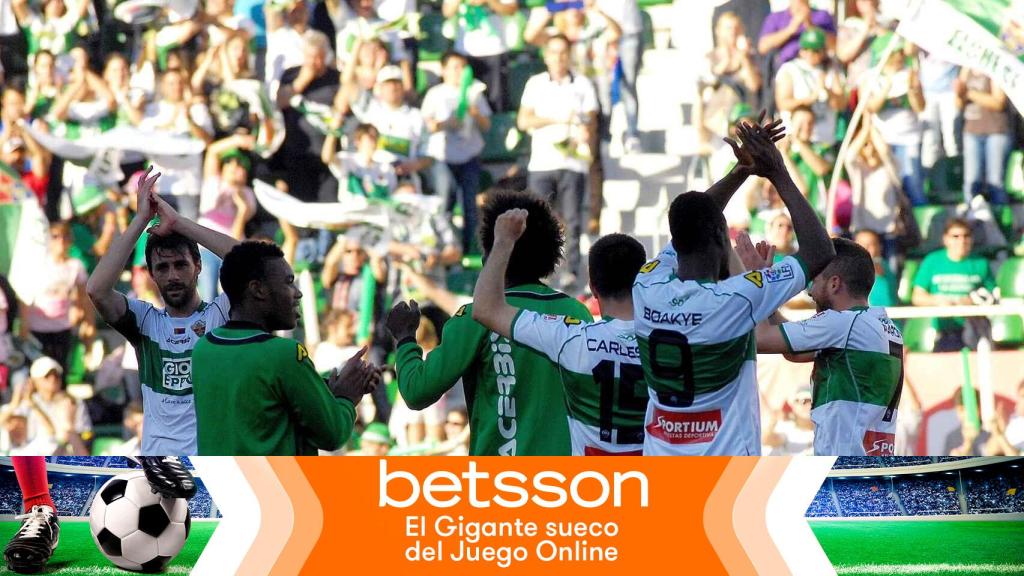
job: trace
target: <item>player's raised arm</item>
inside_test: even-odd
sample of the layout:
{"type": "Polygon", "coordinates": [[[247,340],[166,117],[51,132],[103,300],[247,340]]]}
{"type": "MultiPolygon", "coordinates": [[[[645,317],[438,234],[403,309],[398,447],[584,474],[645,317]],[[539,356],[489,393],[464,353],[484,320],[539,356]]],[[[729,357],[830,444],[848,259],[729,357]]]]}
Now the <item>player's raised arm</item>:
{"type": "Polygon", "coordinates": [[[112,242],[108,250],[101,258],[86,284],[86,290],[89,298],[102,318],[109,323],[113,323],[121,319],[127,311],[125,296],[115,290],[116,282],[133,252],[136,244],[155,213],[155,206],[151,201],[153,188],[161,174],[150,175],[151,167],[139,177],[137,214],[123,233],[112,242]]]}
{"type": "MultiPolygon", "coordinates": [[[[743,145],[730,138],[723,139],[732,149],[737,162],[731,171],[706,190],[706,194],[712,197],[720,209],[724,210],[734,194],[750,175],[755,174],[755,162],[749,150],[743,145]]],[[[784,128],[781,120],[765,123],[766,112],[762,111],[758,123],[758,128],[766,132],[771,141],[776,142],[784,136],[784,128]]]]}
{"type": "Polygon", "coordinates": [[[764,128],[742,125],[738,128],[740,138],[753,161],[755,174],[765,177],[774,185],[790,214],[795,232],[800,248],[797,255],[807,268],[807,280],[814,278],[822,271],[835,256],[834,246],[818,216],[807,200],[799,191],[785,167],[781,153],[774,144],[772,133],[764,128]]]}
{"type": "Polygon", "coordinates": [[[518,309],[508,304],[505,295],[505,277],[509,262],[516,243],[525,230],[529,213],[524,209],[517,208],[509,210],[498,216],[495,225],[495,237],[493,246],[475,286],[472,318],[505,338],[511,338],[512,328],[518,309]]]}
{"type": "Polygon", "coordinates": [[[150,201],[160,219],[160,223],[149,231],[160,236],[171,233],[176,233],[187,238],[208,249],[218,257],[223,258],[233,248],[239,244],[239,240],[208,228],[181,216],[164,200],[153,192],[150,201]]]}

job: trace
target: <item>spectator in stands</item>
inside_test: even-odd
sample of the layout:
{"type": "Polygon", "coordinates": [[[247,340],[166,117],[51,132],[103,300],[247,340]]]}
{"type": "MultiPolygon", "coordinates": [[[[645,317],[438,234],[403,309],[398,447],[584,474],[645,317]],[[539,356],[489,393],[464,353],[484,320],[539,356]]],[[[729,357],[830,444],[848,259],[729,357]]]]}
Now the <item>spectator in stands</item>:
{"type": "Polygon", "coordinates": [[[444,425],[445,437],[445,444],[455,444],[452,448],[445,453],[449,456],[467,456],[469,453],[469,426],[468,411],[465,406],[456,406],[448,411],[444,425]]]}
{"type": "MultiPolygon", "coordinates": [[[[913,283],[912,303],[916,306],[935,306],[970,305],[976,301],[971,296],[981,290],[991,291],[995,286],[988,261],[980,256],[972,256],[972,231],[969,222],[959,218],[951,218],[946,223],[943,238],[944,248],[935,251],[926,256],[916,274],[913,283]]],[[[936,320],[935,326],[939,334],[934,351],[956,351],[965,346],[976,348],[979,337],[988,331],[989,322],[984,318],[943,318],[936,320]]]]}
{"type": "Polygon", "coordinates": [[[137,402],[133,402],[124,408],[123,417],[123,426],[128,439],[113,448],[109,451],[109,455],[122,456],[137,456],[141,455],[141,446],[144,421],[142,404],[137,402]]]}
{"type": "Polygon", "coordinates": [[[63,65],[66,71],[69,62],[67,58],[76,27],[86,16],[91,3],[86,0],[44,0],[39,7],[40,11],[36,12],[27,0],[12,0],[12,6],[19,25],[25,32],[30,49],[29,56],[40,50],[45,50],[55,55],[61,55],[64,59],[63,65]]]}
{"type": "Polygon", "coordinates": [[[888,32],[888,27],[880,21],[879,4],[881,0],[856,0],[852,4],[854,10],[843,20],[838,29],[835,53],[840,63],[846,67],[848,85],[855,90],[871,66],[871,45],[877,37],[888,32]]]}
{"type": "Polygon", "coordinates": [[[328,38],[318,31],[308,30],[302,36],[302,62],[300,66],[288,68],[281,74],[281,85],[277,93],[278,106],[282,109],[286,131],[284,141],[272,160],[271,167],[287,184],[288,192],[303,201],[335,201],[337,194],[337,183],[321,160],[321,154],[325,137],[323,131],[307,115],[328,112],[334,101],[339,87],[340,77],[338,71],[331,65],[328,38]]]}
{"type": "Polygon", "coordinates": [[[379,422],[373,422],[368,425],[363,433],[360,437],[360,450],[349,454],[356,456],[370,456],[377,457],[386,456],[391,447],[392,442],[387,425],[379,422]]]}
{"type": "Polygon", "coordinates": [[[925,103],[925,109],[920,116],[922,128],[922,164],[924,169],[929,171],[933,185],[947,186],[951,166],[942,163],[943,170],[938,171],[934,170],[941,158],[950,159],[959,158],[961,149],[959,129],[961,114],[957,106],[954,85],[959,73],[959,67],[932,54],[924,53],[920,60],[920,74],[925,103]]]}
{"type": "MultiPolygon", "coordinates": [[[[831,174],[835,160],[835,155],[832,148],[833,138],[817,141],[815,135],[821,128],[813,107],[801,105],[791,110],[789,117],[790,129],[786,138],[780,142],[780,148],[787,157],[795,171],[792,178],[798,187],[819,214],[824,214],[827,200],[827,184],[831,174]]],[[[835,111],[829,109],[826,113],[835,117],[835,111]]],[[[794,61],[782,67],[793,65],[794,61]]]]}
{"type": "Polygon", "coordinates": [[[831,14],[823,10],[815,10],[811,8],[809,0],[790,0],[788,8],[768,15],[763,22],[758,42],[758,52],[763,56],[770,56],[780,65],[794,59],[800,49],[799,43],[803,33],[812,28],[820,29],[826,36],[828,46],[834,45],[836,28],[831,14]]]}
{"type": "Polygon", "coordinates": [[[255,77],[250,67],[249,36],[242,32],[235,32],[227,36],[223,41],[211,45],[201,56],[195,71],[192,75],[190,81],[193,94],[209,95],[217,88],[228,82],[238,79],[246,79],[255,77]]]}
{"type": "Polygon", "coordinates": [[[574,286],[580,271],[580,250],[579,243],[583,223],[586,175],[595,151],[589,148],[592,131],[596,129],[597,101],[593,85],[589,80],[570,71],[571,44],[564,36],[554,35],[549,38],[545,46],[544,59],[548,70],[529,79],[524,90],[517,119],[518,127],[532,134],[531,154],[528,167],[530,188],[555,207],[566,228],[566,255],[568,273],[563,279],[562,287],[574,286]]]}
{"type": "Polygon", "coordinates": [[[30,403],[34,409],[28,416],[28,435],[31,442],[39,435],[52,435],[53,440],[58,448],[56,453],[63,453],[68,455],[87,456],[89,452],[85,444],[86,437],[91,435],[92,425],[84,404],[63,392],[61,384],[62,370],[60,366],[54,359],[44,356],[33,362],[30,372],[30,380],[24,392],[24,400],[30,403]]]}
{"type": "MultiPolygon", "coordinates": [[[[889,267],[887,262],[883,257],[883,240],[881,235],[874,230],[867,228],[860,228],[854,235],[854,241],[865,249],[871,256],[875,266],[875,281],[868,297],[869,305],[882,307],[895,306],[899,304],[897,295],[898,279],[889,267]]],[[[900,412],[901,418],[904,413],[900,412]]]]}
{"type": "Polygon", "coordinates": [[[45,116],[60,92],[62,84],[56,65],[55,56],[48,51],[43,50],[36,53],[31,72],[28,79],[28,85],[27,100],[31,118],[41,118],[45,116]]]}
{"type": "Polygon", "coordinates": [[[775,78],[775,103],[791,135],[795,130],[793,115],[798,108],[809,108],[814,118],[813,130],[808,141],[818,144],[831,146],[836,141],[837,114],[846,104],[845,85],[839,70],[829,59],[826,35],[821,29],[813,28],[806,31],[800,36],[798,57],[781,65],[775,78]]]}
{"type": "MultiPolygon", "coordinates": [[[[326,256],[322,276],[322,284],[329,297],[329,309],[349,311],[356,315],[359,320],[358,325],[367,326],[371,329],[380,316],[383,303],[383,285],[386,279],[387,271],[385,260],[364,248],[354,234],[339,237],[326,256]],[[368,290],[372,291],[374,306],[368,309],[361,303],[370,296],[363,293],[368,290]],[[369,273],[363,272],[368,267],[369,273]]],[[[357,344],[364,344],[367,340],[358,340],[357,344]]],[[[363,338],[370,336],[364,333],[363,338]]]]}
{"type": "MultiPolygon", "coordinates": [[[[644,32],[643,21],[637,0],[595,0],[595,5],[617,25],[620,31],[620,37],[618,41],[618,58],[622,74],[619,83],[620,96],[625,112],[626,127],[623,136],[623,146],[626,154],[635,154],[643,151],[639,135],[638,121],[639,115],[639,101],[637,87],[637,80],[642,63],[644,47],[644,32]]],[[[612,110],[608,107],[603,113],[610,115],[612,110]]]]}
{"type": "MultiPolygon", "coordinates": [[[[257,206],[255,194],[248,184],[251,162],[249,154],[255,146],[255,138],[250,135],[238,134],[212,142],[206,150],[204,162],[204,176],[200,198],[200,211],[199,224],[238,240],[245,240],[245,224],[255,215],[257,206]]],[[[205,248],[201,246],[202,267],[198,286],[201,300],[212,302],[219,292],[217,288],[221,259],[205,248]]]]}
{"type": "Polygon", "coordinates": [[[698,84],[699,96],[695,103],[695,120],[701,145],[709,146],[713,140],[712,135],[719,138],[728,135],[737,122],[732,119],[737,106],[747,105],[751,109],[757,101],[762,81],[752,47],[743,27],[742,21],[733,11],[720,15],[714,26],[715,48],[706,55],[704,63],[706,67],[698,84]]]}
{"type": "Polygon", "coordinates": [[[795,238],[792,221],[788,213],[784,210],[780,210],[774,214],[771,218],[766,221],[765,234],[765,240],[775,248],[775,258],[778,262],[787,255],[796,253],[795,238]]]}
{"type": "Polygon", "coordinates": [[[855,137],[851,140],[844,159],[852,190],[852,210],[850,228],[857,231],[866,229],[883,235],[890,243],[890,254],[895,241],[900,197],[899,193],[900,183],[887,143],[873,127],[872,115],[866,113],[855,137]]]}
{"type": "Polygon", "coordinates": [[[336,41],[338,32],[344,28],[346,23],[355,15],[346,0],[321,0],[314,5],[310,19],[310,27],[321,32],[330,40],[332,50],[337,51],[336,41]]]}
{"type": "MultiPolygon", "coordinates": [[[[169,69],[160,77],[160,99],[146,106],[139,125],[144,130],[158,131],[179,136],[195,138],[207,144],[213,141],[213,125],[208,109],[200,97],[189,92],[187,75],[181,69],[169,69]]],[[[154,172],[159,172],[163,175],[158,182],[158,191],[185,219],[194,220],[198,219],[203,168],[201,157],[197,154],[184,162],[178,161],[172,167],[153,162],[154,172]]]]}
{"type": "Polygon", "coordinates": [[[25,121],[30,121],[29,112],[26,103],[26,97],[23,85],[16,82],[8,82],[4,85],[0,99],[0,145],[12,137],[11,127],[25,121]]]}
{"type": "MultiPolygon", "coordinates": [[[[280,86],[291,82],[282,78],[286,70],[301,66],[304,62],[306,45],[305,34],[309,28],[309,11],[305,0],[267,0],[265,4],[266,30],[265,68],[263,79],[269,89],[270,98],[275,99],[280,86]]],[[[325,46],[330,49],[330,41],[324,36],[325,46]]]]}
{"type": "MultiPolygon", "coordinates": [[[[335,151],[338,138],[332,133],[326,136],[322,153],[322,160],[339,181],[338,200],[352,206],[354,202],[370,199],[381,200],[390,198],[392,194],[398,187],[398,177],[388,155],[379,150],[379,142],[380,136],[377,128],[370,124],[359,124],[350,137],[355,145],[355,151],[335,151]]],[[[340,117],[335,117],[332,127],[336,129],[340,127],[340,117]]]]}
{"type": "Polygon", "coordinates": [[[41,344],[44,355],[56,360],[62,369],[61,374],[65,373],[75,330],[82,339],[91,339],[95,331],[93,308],[86,299],[85,287],[87,276],[85,267],[81,261],[70,257],[69,252],[72,240],[70,226],[65,222],[54,222],[49,227],[48,257],[35,268],[39,280],[32,295],[28,296],[22,310],[21,338],[25,338],[31,333],[41,344]]]}
{"type": "Polygon", "coordinates": [[[974,195],[983,194],[993,206],[1003,206],[1009,202],[1004,186],[1007,161],[1012,147],[1010,118],[1006,94],[985,74],[979,71],[964,68],[954,83],[958,106],[963,109],[963,187],[964,201],[970,203],[974,195]]]}
{"type": "Polygon", "coordinates": [[[20,175],[22,183],[31,190],[38,200],[41,206],[45,206],[47,189],[50,181],[49,173],[52,154],[47,150],[38,144],[28,131],[24,130],[22,123],[14,123],[6,127],[5,134],[6,138],[0,144],[0,160],[16,171],[20,175]]]}
{"type": "Polygon", "coordinates": [[[765,455],[813,455],[814,424],[811,418],[812,396],[810,388],[805,386],[797,389],[787,401],[785,405],[771,411],[770,418],[762,436],[762,444],[769,448],[765,455]]]}
{"type": "Polygon", "coordinates": [[[389,62],[397,66],[401,72],[400,80],[404,95],[415,92],[414,70],[412,66],[412,59],[406,51],[398,31],[387,27],[389,23],[379,16],[375,7],[375,0],[349,0],[349,5],[354,15],[338,33],[336,42],[338,63],[339,68],[343,69],[351,64],[354,58],[354,52],[359,40],[365,41],[374,38],[381,40],[388,48],[389,62]]]}
{"type": "Polygon", "coordinates": [[[509,46],[506,40],[504,18],[515,14],[518,9],[517,0],[443,0],[442,11],[445,18],[455,19],[454,50],[467,56],[475,77],[482,80],[488,89],[487,93],[491,108],[496,113],[501,113],[514,108],[514,103],[508,101],[507,71],[509,46]]]}
{"type": "Polygon", "coordinates": [[[884,141],[888,143],[898,168],[904,191],[914,206],[925,205],[923,169],[921,159],[921,144],[922,132],[918,116],[926,107],[919,72],[918,50],[913,44],[903,43],[892,34],[878,37],[871,46],[878,60],[890,42],[898,42],[897,46],[890,55],[875,83],[865,88],[861,97],[867,98],[867,110],[875,114],[874,125],[884,141]]]}
{"type": "Polygon", "coordinates": [[[427,174],[434,160],[428,153],[428,131],[421,110],[405,104],[401,70],[394,65],[384,66],[378,75],[376,88],[378,99],[371,104],[367,112],[366,122],[376,127],[380,135],[380,149],[390,154],[399,186],[410,185],[418,192],[423,192],[420,173],[427,174]]]}
{"type": "Polygon", "coordinates": [[[446,212],[451,216],[457,201],[461,207],[463,216],[462,237],[462,252],[468,253],[473,250],[477,219],[477,197],[480,187],[481,164],[479,157],[484,148],[484,135],[491,127],[491,110],[484,95],[485,85],[465,75],[471,72],[466,57],[456,52],[448,52],[442,58],[442,82],[428,90],[423,101],[422,113],[430,134],[427,153],[437,161],[433,166],[436,192],[446,198],[446,212]]]}
{"type": "Polygon", "coordinates": [[[325,339],[314,346],[306,346],[312,353],[313,361],[317,371],[323,373],[340,367],[359,350],[355,343],[357,315],[352,311],[332,309],[327,314],[323,328],[325,339]]]}
{"type": "MultiPolygon", "coordinates": [[[[88,53],[82,46],[76,46],[70,50],[71,68],[63,90],[53,103],[51,113],[53,119],[64,124],[65,138],[74,139],[99,133],[111,125],[110,118],[116,109],[116,99],[101,77],[91,71],[88,53]]],[[[66,164],[65,175],[66,180],[68,172],[66,164]]]]}
{"type": "Polygon", "coordinates": [[[1009,444],[1019,451],[1024,452],[1024,380],[1018,385],[1017,392],[1017,398],[1014,412],[1010,417],[1005,430],[1005,436],[1009,444]]]}
{"type": "MultiPolygon", "coordinates": [[[[957,418],[958,427],[947,435],[943,450],[944,454],[954,456],[982,456],[989,455],[989,447],[992,443],[992,434],[984,428],[979,428],[980,422],[973,423],[967,421],[963,397],[963,387],[958,387],[954,393],[952,399],[957,418]]],[[[974,391],[976,408],[980,406],[980,393],[975,389],[974,391]]]]}
{"type": "Polygon", "coordinates": [[[107,56],[106,62],[103,71],[103,79],[114,96],[117,108],[117,114],[116,125],[136,125],[141,122],[142,114],[142,108],[145,102],[146,94],[142,88],[131,86],[131,77],[129,63],[124,55],[114,52],[107,56]]]}
{"type": "Polygon", "coordinates": [[[342,74],[341,86],[334,103],[334,115],[332,127],[340,127],[350,114],[358,122],[365,122],[367,112],[374,100],[374,89],[380,71],[388,65],[389,57],[387,49],[381,39],[357,40],[353,51],[354,55],[352,63],[343,69],[342,74]]]}

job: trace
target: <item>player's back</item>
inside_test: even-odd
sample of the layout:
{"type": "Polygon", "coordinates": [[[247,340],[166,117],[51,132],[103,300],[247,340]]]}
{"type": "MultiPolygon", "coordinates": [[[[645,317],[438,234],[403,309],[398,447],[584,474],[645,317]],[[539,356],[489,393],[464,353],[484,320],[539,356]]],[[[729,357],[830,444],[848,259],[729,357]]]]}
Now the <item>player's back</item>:
{"type": "MultiPolygon", "coordinates": [[[[565,401],[557,366],[549,359],[528,347],[511,342],[472,320],[471,304],[461,311],[465,320],[480,328],[473,366],[462,376],[470,411],[472,436],[470,450],[472,455],[567,455],[571,453],[565,401]]],[[[592,318],[584,305],[573,298],[540,284],[516,286],[506,291],[506,299],[512,306],[550,315],[566,315],[588,321],[592,318]]]]}
{"type": "Polygon", "coordinates": [[[641,269],[633,290],[635,324],[641,359],[650,395],[646,424],[645,454],[707,455],[714,454],[740,455],[760,453],[760,414],[756,375],[755,325],[806,286],[806,271],[798,258],[788,257],[768,269],[753,271],[717,282],[682,280],[675,275],[675,251],[667,249],[641,269]]]}
{"type": "Polygon", "coordinates": [[[572,317],[548,315],[524,310],[518,314],[513,324],[513,339],[541,352],[559,364],[561,382],[565,391],[573,455],[641,455],[644,436],[643,424],[648,400],[633,321],[610,318],[591,323],[572,317]]]}

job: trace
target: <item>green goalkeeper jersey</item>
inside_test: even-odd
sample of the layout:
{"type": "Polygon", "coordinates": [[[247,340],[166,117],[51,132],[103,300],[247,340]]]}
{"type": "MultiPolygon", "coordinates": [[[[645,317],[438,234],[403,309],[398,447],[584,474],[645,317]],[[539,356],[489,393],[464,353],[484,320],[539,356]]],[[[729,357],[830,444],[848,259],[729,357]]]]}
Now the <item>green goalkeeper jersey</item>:
{"type": "MultiPolygon", "coordinates": [[[[414,409],[421,409],[434,403],[461,378],[464,386],[470,415],[470,455],[570,455],[571,449],[566,406],[558,366],[542,354],[493,333],[472,319],[471,305],[465,305],[445,325],[439,346],[424,359],[422,349],[411,339],[400,341],[397,352],[397,368],[400,391],[407,404],[414,409]]],[[[505,292],[509,305],[541,313],[575,317],[588,322],[593,319],[584,305],[572,298],[541,284],[529,284],[512,287],[505,292]]]]}
{"type": "Polygon", "coordinates": [[[316,370],[305,348],[295,340],[276,337],[248,323],[232,321],[208,334],[196,344],[192,354],[192,374],[197,426],[199,455],[316,455],[318,449],[331,451],[340,448],[351,436],[355,415],[354,405],[347,399],[334,397],[316,370]]]}

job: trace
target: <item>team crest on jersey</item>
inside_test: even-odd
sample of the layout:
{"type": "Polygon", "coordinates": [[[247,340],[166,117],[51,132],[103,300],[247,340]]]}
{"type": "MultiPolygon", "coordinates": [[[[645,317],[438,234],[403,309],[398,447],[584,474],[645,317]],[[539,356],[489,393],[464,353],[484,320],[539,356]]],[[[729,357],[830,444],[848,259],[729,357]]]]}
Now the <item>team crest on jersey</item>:
{"type": "Polygon", "coordinates": [[[751,271],[742,276],[753,284],[758,288],[762,288],[764,284],[764,276],[761,271],[755,270],[756,271],[751,271]]]}
{"type": "Polygon", "coordinates": [[[198,320],[191,325],[191,330],[195,333],[197,337],[201,338],[205,335],[206,331],[206,322],[202,320],[198,320]]]}
{"type": "Polygon", "coordinates": [[[648,273],[652,271],[659,265],[660,261],[658,260],[654,260],[643,265],[640,269],[640,273],[648,273]]]}
{"type": "Polygon", "coordinates": [[[455,315],[455,317],[461,317],[465,315],[466,311],[468,305],[462,305],[457,311],[455,315]]]}
{"type": "Polygon", "coordinates": [[[793,279],[794,277],[794,272],[793,267],[789,264],[786,264],[768,269],[764,272],[765,280],[769,283],[773,283],[793,279]]]}
{"type": "Polygon", "coordinates": [[[580,319],[570,316],[565,316],[564,321],[565,325],[568,326],[578,325],[582,323],[580,319]]]}
{"type": "Polygon", "coordinates": [[[297,362],[302,362],[309,357],[308,351],[306,349],[301,343],[297,343],[297,362]]]}

